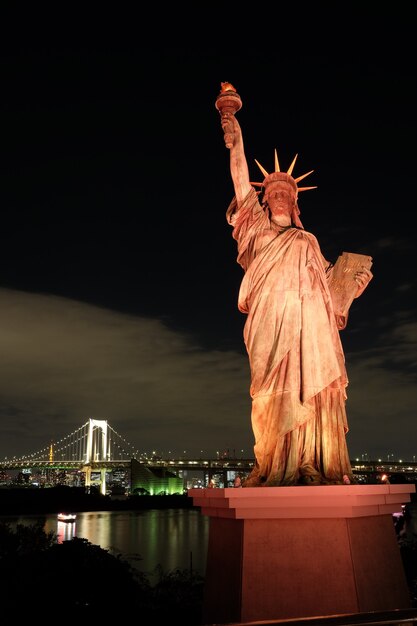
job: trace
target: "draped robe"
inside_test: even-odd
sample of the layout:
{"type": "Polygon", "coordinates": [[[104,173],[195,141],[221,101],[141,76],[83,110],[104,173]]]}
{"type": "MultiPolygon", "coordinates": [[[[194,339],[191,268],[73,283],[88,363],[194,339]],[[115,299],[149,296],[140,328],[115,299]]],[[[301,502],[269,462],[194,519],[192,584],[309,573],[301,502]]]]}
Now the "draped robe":
{"type": "Polygon", "coordinates": [[[347,379],[344,355],[328,286],[327,265],[315,236],[304,230],[292,227],[282,232],[260,205],[255,190],[251,191],[240,206],[233,200],[227,211],[227,220],[233,227],[233,236],[238,245],[238,261],[245,273],[239,290],[238,309],[248,316],[244,327],[244,339],[250,363],[252,410],[251,420],[255,441],[254,450],[257,463],[246,486],[342,483],[344,475],[353,478],[346,443],[348,427],[345,407],[347,379]]]}

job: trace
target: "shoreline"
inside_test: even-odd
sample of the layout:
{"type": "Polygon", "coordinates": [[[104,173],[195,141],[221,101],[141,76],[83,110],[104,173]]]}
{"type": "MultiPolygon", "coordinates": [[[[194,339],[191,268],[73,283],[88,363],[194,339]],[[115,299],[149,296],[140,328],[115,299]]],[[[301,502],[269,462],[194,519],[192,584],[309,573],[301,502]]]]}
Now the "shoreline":
{"type": "Polygon", "coordinates": [[[187,494],[167,495],[141,495],[127,496],[123,498],[107,496],[95,493],[86,494],[84,488],[64,487],[54,487],[42,489],[11,488],[5,487],[0,489],[0,516],[20,514],[72,512],[81,512],[105,510],[131,510],[177,508],[195,508],[192,500],[187,494]]]}

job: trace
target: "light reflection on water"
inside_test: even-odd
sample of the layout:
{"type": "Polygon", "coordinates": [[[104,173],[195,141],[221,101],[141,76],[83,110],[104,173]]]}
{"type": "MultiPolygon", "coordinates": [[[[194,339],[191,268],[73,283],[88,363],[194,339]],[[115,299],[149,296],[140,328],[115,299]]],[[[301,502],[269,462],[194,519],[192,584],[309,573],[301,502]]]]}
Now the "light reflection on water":
{"type": "Polygon", "coordinates": [[[137,511],[105,511],[77,513],[76,523],[58,522],[56,515],[37,516],[32,515],[9,518],[0,516],[0,520],[9,521],[13,524],[32,524],[39,520],[45,520],[44,528],[46,532],[55,532],[58,542],[72,539],[74,536],[87,539],[91,543],[129,560],[136,568],[150,574],[158,564],[166,571],[192,568],[204,577],[205,573],[209,525],[209,518],[201,514],[198,510],[182,509],[153,509],[137,511]],[[140,560],[135,559],[135,555],[140,556],[140,560]]]}

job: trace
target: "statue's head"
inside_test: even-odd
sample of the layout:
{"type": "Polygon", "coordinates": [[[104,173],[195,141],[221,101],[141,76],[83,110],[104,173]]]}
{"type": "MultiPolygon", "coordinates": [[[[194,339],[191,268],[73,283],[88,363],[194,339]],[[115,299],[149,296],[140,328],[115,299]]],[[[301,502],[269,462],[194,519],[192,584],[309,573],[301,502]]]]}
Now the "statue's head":
{"type": "Polygon", "coordinates": [[[298,195],[298,189],[297,184],[295,180],[290,174],[283,172],[277,171],[267,175],[264,180],[262,184],[264,190],[271,190],[275,188],[279,188],[287,186],[291,191],[296,199],[298,195]]]}
{"type": "Polygon", "coordinates": [[[287,191],[289,196],[289,202],[291,202],[291,219],[294,225],[302,229],[303,227],[299,217],[300,212],[298,206],[298,192],[316,188],[315,186],[311,187],[298,187],[297,183],[313,172],[313,170],[297,178],[293,178],[292,173],[298,155],[295,156],[287,172],[281,172],[278,160],[277,152],[275,149],[275,171],[269,174],[255,158],[255,161],[265,177],[261,183],[251,183],[252,185],[263,188],[265,202],[268,202],[268,196],[270,196],[276,191],[287,191]]]}

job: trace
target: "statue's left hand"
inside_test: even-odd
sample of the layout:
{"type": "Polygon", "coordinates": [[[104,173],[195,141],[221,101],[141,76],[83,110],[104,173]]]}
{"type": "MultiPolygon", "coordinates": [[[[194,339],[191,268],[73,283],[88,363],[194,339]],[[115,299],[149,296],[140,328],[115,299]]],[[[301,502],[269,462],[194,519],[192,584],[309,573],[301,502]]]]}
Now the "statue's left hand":
{"type": "Polygon", "coordinates": [[[364,268],[356,272],[354,278],[358,285],[358,291],[354,298],[358,298],[363,292],[366,288],[373,277],[373,273],[368,269],[364,268]]]}

